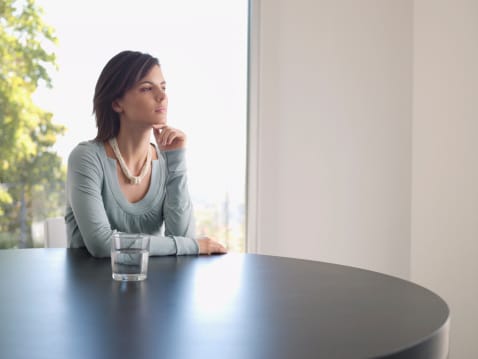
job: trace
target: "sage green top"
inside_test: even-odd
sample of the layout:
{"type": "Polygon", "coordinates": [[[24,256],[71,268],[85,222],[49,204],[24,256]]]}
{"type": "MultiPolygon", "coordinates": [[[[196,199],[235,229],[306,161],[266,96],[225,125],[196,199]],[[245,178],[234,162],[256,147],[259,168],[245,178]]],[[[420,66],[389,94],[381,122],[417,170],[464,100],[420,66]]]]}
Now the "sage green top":
{"type": "Polygon", "coordinates": [[[67,227],[68,246],[71,248],[86,247],[90,254],[96,257],[110,257],[110,248],[111,236],[114,231],[129,233],[144,233],[151,234],[150,255],[194,255],[199,253],[198,243],[194,238],[194,225],[193,209],[187,186],[186,166],[184,149],[162,152],[155,146],[158,154],[158,160],[152,160],[152,175],[149,189],[143,199],[131,204],[125,197],[120,187],[117,175],[116,160],[107,156],[103,143],[92,140],[80,143],[71,153],[68,160],[67,182],[66,186],[67,204],[65,219],[67,227]],[[164,235],[160,232],[164,222],[164,235]]]}

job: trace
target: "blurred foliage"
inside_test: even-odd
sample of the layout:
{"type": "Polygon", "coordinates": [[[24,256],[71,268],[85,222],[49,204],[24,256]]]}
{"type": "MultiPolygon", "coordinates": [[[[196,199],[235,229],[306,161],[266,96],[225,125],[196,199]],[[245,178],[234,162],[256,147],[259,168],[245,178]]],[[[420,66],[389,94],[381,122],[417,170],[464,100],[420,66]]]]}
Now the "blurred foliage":
{"type": "Polygon", "coordinates": [[[52,216],[62,215],[64,203],[64,185],[66,173],[60,157],[51,150],[56,141],[57,136],[64,133],[65,128],[52,122],[53,114],[43,110],[33,102],[32,96],[40,83],[52,87],[49,72],[57,68],[55,54],[45,47],[53,47],[57,41],[53,29],[42,21],[43,10],[32,0],[0,0],[0,225],[0,247],[18,246],[22,247],[31,246],[32,242],[30,230],[34,215],[41,219],[52,216]]]}

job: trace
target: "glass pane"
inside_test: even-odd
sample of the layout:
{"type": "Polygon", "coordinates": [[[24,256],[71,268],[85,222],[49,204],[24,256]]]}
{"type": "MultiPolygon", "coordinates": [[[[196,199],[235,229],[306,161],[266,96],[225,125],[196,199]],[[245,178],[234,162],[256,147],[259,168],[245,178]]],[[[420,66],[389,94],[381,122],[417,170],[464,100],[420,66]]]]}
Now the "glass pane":
{"type": "MultiPolygon", "coordinates": [[[[56,167],[63,172],[69,152],[80,142],[94,138],[96,134],[95,120],[91,113],[94,87],[100,71],[113,55],[127,49],[147,52],[159,58],[168,86],[169,103],[168,118],[169,124],[183,130],[188,136],[188,166],[189,186],[195,209],[198,235],[207,235],[223,242],[233,251],[243,251],[245,246],[245,191],[246,123],[247,49],[247,0],[226,1],[213,0],[195,1],[89,1],[61,2],[54,0],[36,0],[44,10],[42,19],[54,28],[59,41],[56,46],[44,41],[44,47],[57,55],[58,71],[48,66],[53,86],[50,90],[42,82],[32,98],[37,105],[53,114],[53,122],[66,126],[65,135],[59,136],[53,148],[64,161],[56,167]]],[[[4,212],[11,214],[8,218],[3,216],[0,225],[0,246],[43,246],[42,222],[45,218],[62,215],[64,210],[64,184],[39,184],[24,191],[19,183],[3,183],[2,188],[16,191],[14,201],[1,202],[4,191],[0,191],[0,203],[4,212]]]]}

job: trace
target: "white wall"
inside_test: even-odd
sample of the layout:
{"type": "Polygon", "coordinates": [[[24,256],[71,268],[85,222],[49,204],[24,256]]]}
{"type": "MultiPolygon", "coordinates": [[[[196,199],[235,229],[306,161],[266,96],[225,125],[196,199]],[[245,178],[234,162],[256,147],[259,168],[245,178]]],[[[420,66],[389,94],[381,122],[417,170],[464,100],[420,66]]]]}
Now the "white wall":
{"type": "Polygon", "coordinates": [[[254,0],[253,4],[251,56],[251,124],[250,131],[248,233],[252,252],[327,261],[371,269],[414,280],[441,295],[451,307],[451,359],[478,358],[476,334],[478,316],[478,0],[378,0],[374,1],[336,0],[254,0]]]}
{"type": "Polygon", "coordinates": [[[412,1],[378,0],[262,0],[253,2],[252,75],[251,90],[252,112],[250,172],[249,237],[252,251],[267,254],[319,260],[366,268],[408,278],[410,265],[411,131],[412,99],[412,1]]]}
{"type": "Polygon", "coordinates": [[[478,358],[477,330],[478,322],[478,0],[416,0],[414,8],[414,76],[412,218],[412,245],[411,278],[441,295],[451,307],[451,358],[478,358]]]}

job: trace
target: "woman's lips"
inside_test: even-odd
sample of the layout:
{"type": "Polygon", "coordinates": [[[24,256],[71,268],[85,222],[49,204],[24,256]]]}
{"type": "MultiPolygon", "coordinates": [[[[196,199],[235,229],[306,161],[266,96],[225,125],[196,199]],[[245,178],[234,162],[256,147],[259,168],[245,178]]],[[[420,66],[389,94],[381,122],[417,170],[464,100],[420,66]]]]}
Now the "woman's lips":
{"type": "Polygon", "coordinates": [[[166,108],[162,107],[158,108],[156,108],[155,111],[157,113],[166,113],[166,108]]]}

